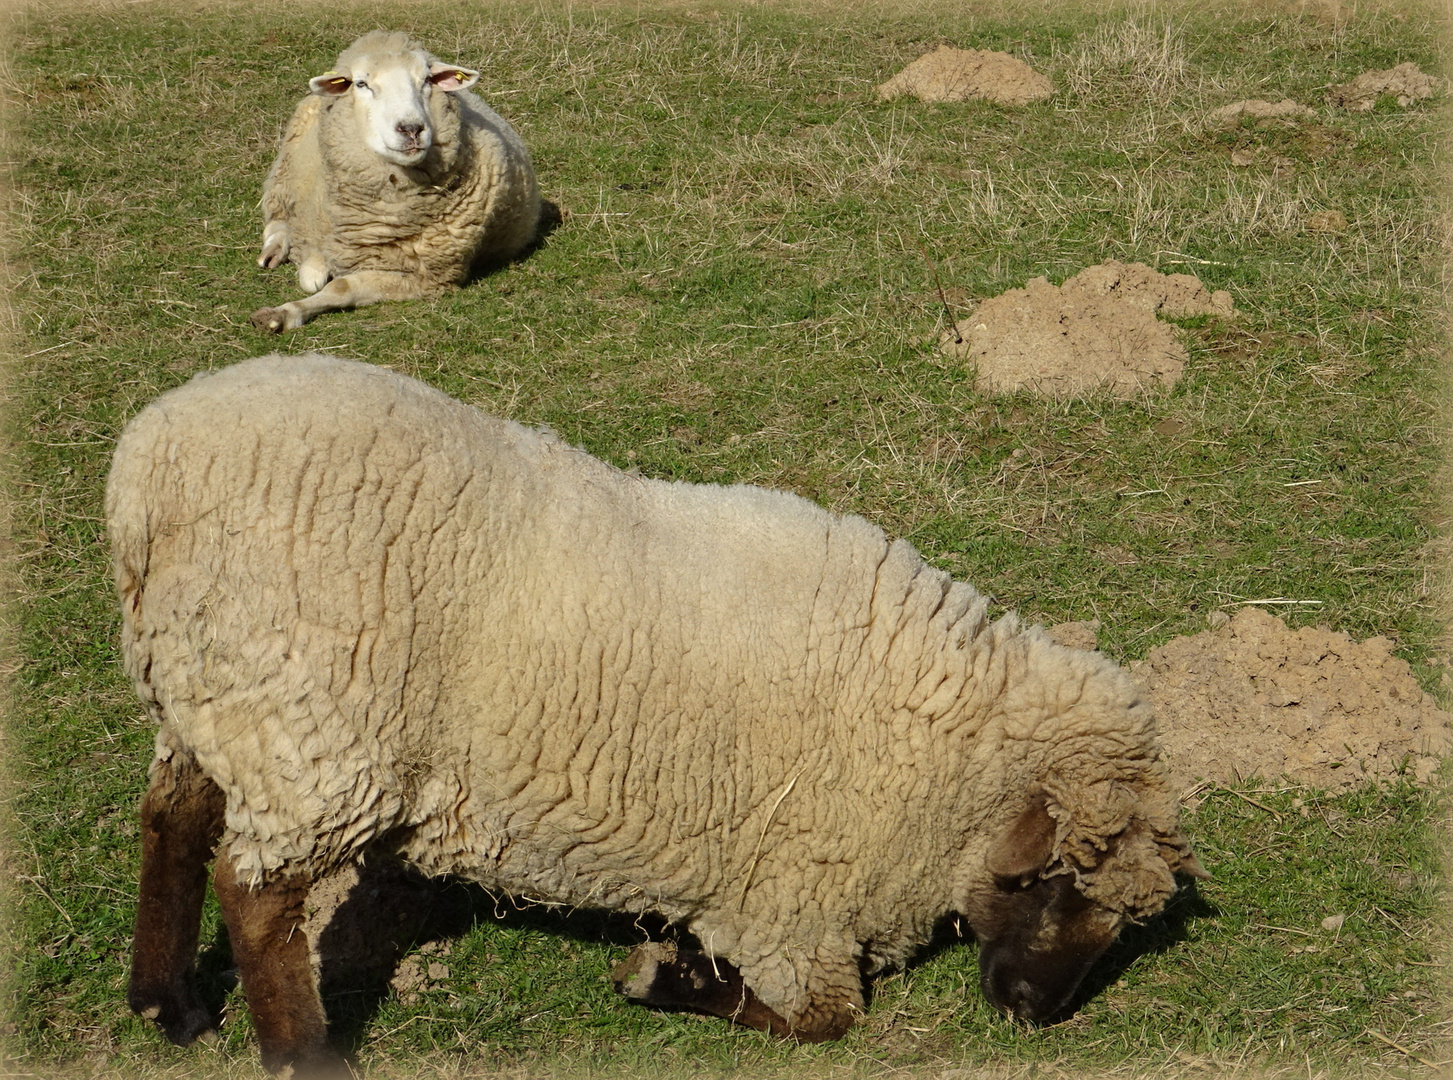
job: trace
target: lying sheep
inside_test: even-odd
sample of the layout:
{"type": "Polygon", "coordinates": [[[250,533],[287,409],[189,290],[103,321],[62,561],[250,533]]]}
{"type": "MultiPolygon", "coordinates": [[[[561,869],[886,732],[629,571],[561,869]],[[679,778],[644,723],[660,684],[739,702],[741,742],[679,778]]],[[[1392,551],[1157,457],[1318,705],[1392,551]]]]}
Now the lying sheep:
{"type": "Polygon", "coordinates": [[[473,268],[514,258],[536,238],[541,205],[529,152],[513,128],[468,90],[477,80],[479,72],[439,61],[404,34],[375,31],[358,39],[339,56],[336,69],[310,80],[311,94],[296,107],[263,188],[264,232],[259,265],[269,269],[290,260],[297,264],[300,286],[314,295],[251,315],[253,325],[273,332],[294,329],[322,313],[390,300],[426,298],[467,282],[473,268]]]}
{"type": "Polygon", "coordinates": [[[300,924],[311,881],[382,848],[433,874],[461,874],[503,893],[626,912],[656,911],[693,933],[701,950],[642,949],[616,972],[622,993],[650,1004],[693,1007],[802,1041],[840,1037],[864,1008],[863,976],[902,964],[948,912],[962,913],[978,938],[983,990],[994,1004],[1026,1019],[1055,1015],[1123,925],[1158,912],[1175,890],[1174,872],[1202,873],[1177,825],[1177,802],[1163,779],[1150,711],[1126,673],[1098,654],[1063,648],[1010,615],[989,622],[985,600],[861,518],[837,516],[787,492],[645,480],[619,471],[545,433],[488,416],[412,380],[372,366],[316,355],[258,358],[197,379],[148,405],[120,436],[105,501],[123,622],[123,663],[160,726],[143,819],[143,860],[129,1004],[185,1044],[212,1024],[189,980],[208,859],[216,848],[215,884],[267,1067],[323,1068],[334,1062],[300,924]]]}

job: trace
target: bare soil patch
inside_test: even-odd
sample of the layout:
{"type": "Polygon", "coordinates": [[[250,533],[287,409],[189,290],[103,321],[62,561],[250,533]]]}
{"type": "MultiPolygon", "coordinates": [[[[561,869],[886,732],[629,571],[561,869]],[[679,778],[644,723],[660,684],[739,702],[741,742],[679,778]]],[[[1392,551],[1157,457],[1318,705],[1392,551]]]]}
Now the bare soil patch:
{"type": "Polygon", "coordinates": [[[1290,99],[1275,102],[1259,99],[1247,99],[1224,105],[1212,111],[1206,119],[1215,127],[1231,127],[1244,117],[1250,117],[1257,120],[1293,120],[1309,118],[1315,115],[1313,110],[1290,99]]]}
{"type": "Polygon", "coordinates": [[[1130,668],[1154,704],[1162,741],[1175,783],[1186,789],[1203,779],[1232,784],[1251,776],[1289,780],[1335,791],[1404,771],[1420,782],[1428,780],[1453,742],[1449,717],[1419,686],[1408,664],[1392,654],[1393,642],[1380,636],[1357,643],[1345,634],[1322,628],[1290,629],[1280,618],[1254,607],[1246,607],[1220,625],[1199,634],[1173,639],[1130,668]]]}
{"type": "Polygon", "coordinates": [[[946,355],[966,360],[976,366],[976,389],[984,393],[1004,393],[1026,388],[1057,398],[1081,397],[1102,390],[1118,397],[1131,398],[1148,388],[1172,386],[1181,376],[1188,355],[1173,326],[1160,320],[1209,314],[1230,319],[1235,313],[1229,292],[1207,290],[1193,275],[1163,275],[1143,264],[1110,260],[1082,271],[1057,287],[1041,277],[980,304],[973,313],[940,336],[940,348],[946,355]]]}
{"type": "Polygon", "coordinates": [[[1326,97],[1331,105],[1365,113],[1373,109],[1380,99],[1392,98],[1399,107],[1407,107],[1415,102],[1430,98],[1439,86],[1440,80],[1421,71],[1415,63],[1407,62],[1390,69],[1364,72],[1349,83],[1331,86],[1326,97]]]}
{"type": "Polygon", "coordinates": [[[1336,210],[1327,210],[1313,213],[1306,219],[1305,226],[1309,232],[1330,233],[1338,233],[1345,232],[1349,227],[1348,220],[1344,214],[1336,210]]]}
{"type": "Polygon", "coordinates": [[[878,87],[879,96],[886,99],[910,94],[926,102],[958,102],[973,99],[983,99],[1006,105],[1024,105],[1048,98],[1054,92],[1050,80],[1021,61],[1003,52],[955,48],[942,44],[937,49],[914,60],[896,75],[878,87]]]}

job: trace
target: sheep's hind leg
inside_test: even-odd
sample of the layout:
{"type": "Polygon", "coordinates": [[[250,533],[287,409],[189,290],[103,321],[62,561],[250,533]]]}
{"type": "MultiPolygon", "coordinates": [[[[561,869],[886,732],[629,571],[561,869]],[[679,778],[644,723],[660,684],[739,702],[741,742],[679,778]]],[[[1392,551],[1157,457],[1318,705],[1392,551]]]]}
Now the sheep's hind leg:
{"type": "Polygon", "coordinates": [[[442,291],[418,274],[397,272],[364,270],[334,278],[312,295],[277,307],[257,309],[249,318],[254,327],[273,333],[296,329],[321,314],[333,311],[351,309],[384,301],[417,299],[435,295],[442,291]]]}
{"type": "Polygon", "coordinates": [[[326,1018],[311,962],[307,937],[302,928],[305,904],[311,881],[300,874],[266,880],[255,889],[238,883],[235,864],[225,853],[217,858],[214,886],[226,923],[233,954],[258,1037],[263,1067],[275,1073],[291,1066],[292,1076],[350,1076],[350,1069],[328,1043],[326,1018]]]}
{"type": "MultiPolygon", "coordinates": [[[[637,948],[611,972],[614,988],[629,1000],[658,1008],[687,1009],[723,1017],[748,1027],[807,1043],[838,1039],[853,1025],[855,1009],[850,1001],[834,1006],[826,1002],[811,1002],[793,1023],[760,1001],[734,965],[699,951],[680,950],[668,944],[648,943],[637,948]]],[[[861,1008],[860,992],[856,1008],[861,1008]]]]}
{"type": "Polygon", "coordinates": [[[215,1019],[195,987],[194,969],[207,876],[207,867],[222,831],[225,802],[222,792],[201,770],[190,754],[178,748],[167,759],[159,758],[153,763],[150,786],[141,804],[142,855],[138,909],[134,933],[128,1004],[137,1013],[156,1022],[170,1041],[183,1046],[215,1030],[215,1019]]]}

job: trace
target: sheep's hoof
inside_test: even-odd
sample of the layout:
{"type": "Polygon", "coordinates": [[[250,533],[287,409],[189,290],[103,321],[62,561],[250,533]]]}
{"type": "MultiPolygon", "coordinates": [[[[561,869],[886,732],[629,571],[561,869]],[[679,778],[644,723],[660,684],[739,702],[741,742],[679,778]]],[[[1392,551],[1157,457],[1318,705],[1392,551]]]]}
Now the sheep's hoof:
{"type": "Polygon", "coordinates": [[[324,1052],[271,1063],[264,1057],[264,1067],[280,1080],[355,1080],[359,1075],[344,1058],[330,1052],[324,1052]]]}
{"type": "Polygon", "coordinates": [[[133,1011],[144,1018],[155,1022],[169,1042],[178,1046],[188,1046],[198,1041],[211,1042],[216,1040],[216,1019],[194,992],[189,989],[184,992],[166,995],[158,1000],[144,1001],[137,996],[128,1001],[133,1011]]]}
{"type": "Polygon", "coordinates": [[[668,966],[676,960],[676,947],[669,943],[647,942],[636,948],[623,960],[612,968],[611,977],[615,991],[630,1000],[645,1002],[653,1001],[653,992],[658,974],[663,966],[668,966]]]}
{"type": "Polygon", "coordinates": [[[288,313],[284,307],[259,308],[250,317],[250,322],[255,327],[268,333],[281,333],[288,328],[288,313]]]}
{"type": "Polygon", "coordinates": [[[269,222],[264,230],[262,249],[257,264],[264,269],[271,269],[286,261],[290,248],[290,228],[285,222],[269,222]]]}

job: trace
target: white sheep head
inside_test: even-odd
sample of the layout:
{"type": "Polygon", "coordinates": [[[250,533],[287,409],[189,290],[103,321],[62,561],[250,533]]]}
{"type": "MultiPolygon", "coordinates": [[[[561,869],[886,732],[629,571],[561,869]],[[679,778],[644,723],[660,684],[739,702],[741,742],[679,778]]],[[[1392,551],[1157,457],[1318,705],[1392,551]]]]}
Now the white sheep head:
{"type": "Polygon", "coordinates": [[[377,155],[394,164],[407,167],[420,165],[434,143],[435,125],[429,102],[435,93],[454,93],[474,86],[480,72],[437,60],[404,34],[375,32],[362,36],[340,55],[336,69],[310,79],[310,90],[324,99],[350,97],[361,140],[377,155]]]}

